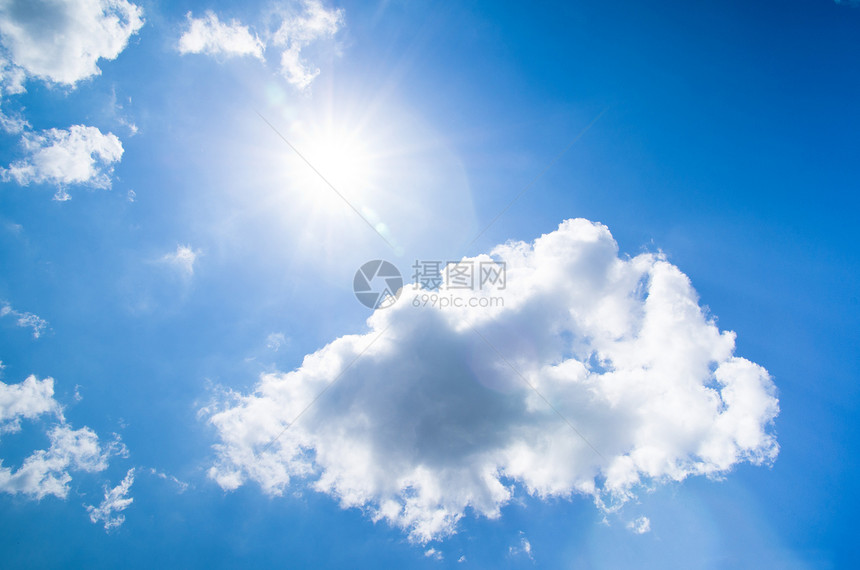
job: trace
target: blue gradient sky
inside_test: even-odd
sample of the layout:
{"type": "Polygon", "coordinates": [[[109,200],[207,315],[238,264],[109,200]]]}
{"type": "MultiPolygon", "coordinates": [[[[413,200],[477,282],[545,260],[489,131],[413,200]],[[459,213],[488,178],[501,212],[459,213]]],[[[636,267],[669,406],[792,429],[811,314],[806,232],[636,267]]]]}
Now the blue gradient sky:
{"type": "MultiPolygon", "coordinates": [[[[3,96],[2,110],[20,112],[36,130],[88,123],[120,137],[124,150],[109,190],[70,187],[71,201],[53,201],[53,185],[0,182],[0,301],[47,320],[50,328],[38,339],[11,318],[0,318],[0,358],[4,383],[51,376],[69,423],[89,426],[105,439],[118,432],[129,452],[100,473],[75,476],[66,500],[0,494],[0,565],[11,567],[504,567],[601,568],[848,567],[855,564],[858,374],[858,184],[860,7],[825,0],[799,2],[635,2],[515,3],[343,2],[344,22],[334,47],[307,52],[321,73],[306,91],[295,89],[276,73],[276,62],[178,53],[188,11],[199,17],[207,10],[253,25],[271,4],[251,2],[141,2],[146,23],[114,61],[100,60],[101,74],[70,88],[30,79],[25,94],[3,96]],[[623,254],[660,250],[687,275],[721,329],[737,331],[737,353],[767,368],[777,386],[781,411],[774,426],[781,450],[772,467],[740,464],[719,482],[695,477],[646,492],[606,525],[588,497],[542,501],[526,495],[503,508],[501,519],[464,516],[454,536],[425,546],[409,544],[403,532],[300,485],[281,497],[268,497],[254,484],[227,493],[207,477],[216,435],[198,413],[218,386],[248,393],[263,371],[297,369],[305,356],[344,334],[365,332],[368,311],[352,298],[352,274],[366,259],[389,258],[407,275],[415,258],[476,255],[508,240],[532,240],[576,216],[608,225],[623,254]],[[287,188],[303,166],[257,113],[284,130],[292,122],[362,124],[362,135],[386,154],[384,182],[377,191],[349,195],[379,213],[404,248],[400,257],[322,185],[300,195],[287,188]],[[124,525],[107,533],[83,510],[135,466],[137,473],[124,525]],[[461,250],[599,114],[599,120],[473,243],[461,250]],[[190,278],[161,260],[186,243],[198,254],[190,278]],[[652,532],[635,535],[623,521],[648,515],[652,532]],[[384,217],[415,197],[419,206],[402,217],[384,217]],[[285,337],[278,351],[266,346],[273,332],[285,337]],[[150,474],[150,469],[178,478],[188,488],[150,474]],[[444,555],[441,561],[425,555],[430,546],[444,555]]],[[[4,466],[16,465],[47,441],[34,421],[19,434],[3,435],[0,450],[4,466]]],[[[22,157],[18,135],[2,133],[0,166],[22,157]]]]}

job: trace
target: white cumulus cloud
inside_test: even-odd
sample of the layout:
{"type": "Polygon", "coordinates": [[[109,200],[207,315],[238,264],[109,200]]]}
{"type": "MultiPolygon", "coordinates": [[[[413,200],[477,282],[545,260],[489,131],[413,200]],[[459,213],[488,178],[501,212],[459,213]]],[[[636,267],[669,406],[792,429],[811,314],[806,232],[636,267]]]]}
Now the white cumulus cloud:
{"type": "Polygon", "coordinates": [[[19,431],[21,427],[21,419],[27,419],[32,420],[44,414],[50,413],[62,418],[62,409],[53,397],[54,391],[53,378],[39,380],[32,374],[23,383],[8,385],[0,381],[0,434],[19,431]]]}
{"type": "Polygon", "coordinates": [[[97,127],[74,125],[67,130],[59,129],[51,129],[37,133],[25,133],[21,140],[27,156],[20,160],[14,162],[7,168],[0,168],[0,174],[5,181],[12,180],[23,186],[32,183],[49,183],[57,185],[59,189],[55,198],[59,200],[70,199],[65,186],[72,185],[85,185],[98,188],[110,188],[113,165],[121,159],[124,150],[120,141],[113,133],[103,134],[97,127]]]}
{"type": "Polygon", "coordinates": [[[101,73],[98,64],[99,59],[113,60],[124,50],[131,35],[137,32],[144,23],[141,8],[125,0],[5,0],[0,3],[0,41],[8,53],[12,62],[31,76],[62,84],[73,85],[78,81],[101,73]]]}
{"type": "Polygon", "coordinates": [[[277,6],[272,17],[276,25],[264,33],[262,38],[252,32],[249,27],[234,19],[227,23],[222,22],[216,14],[210,11],[202,18],[194,18],[188,13],[188,27],[180,38],[178,46],[180,53],[201,53],[216,56],[252,56],[263,60],[266,49],[272,48],[279,53],[279,71],[291,85],[300,90],[306,89],[320,73],[320,69],[307,61],[304,52],[313,44],[332,39],[343,26],[344,16],[342,9],[328,9],[318,0],[302,0],[277,6]]]}
{"type": "Polygon", "coordinates": [[[61,499],[67,497],[72,471],[99,472],[107,468],[109,459],[112,455],[125,453],[125,448],[118,440],[105,445],[101,444],[96,433],[87,426],[76,430],[67,424],[60,405],[53,397],[53,379],[38,380],[34,375],[18,385],[10,385],[0,382],[0,432],[15,432],[21,429],[21,419],[32,420],[47,414],[53,415],[58,421],[45,432],[51,444],[49,448],[33,451],[16,470],[5,466],[0,458],[0,492],[25,495],[36,500],[51,495],[61,499]]]}
{"type": "Polygon", "coordinates": [[[439,561],[443,560],[444,556],[443,553],[432,547],[424,551],[424,556],[439,561]]]}
{"type": "Polygon", "coordinates": [[[46,450],[37,450],[25,459],[21,467],[15,470],[0,465],[0,490],[12,494],[24,494],[39,500],[49,494],[62,499],[67,496],[69,489],[68,484],[72,479],[70,471],[98,472],[107,468],[109,458],[115,450],[115,446],[102,446],[96,433],[88,427],[73,430],[69,425],[61,424],[50,429],[47,434],[50,441],[50,448],[46,450]]]}
{"type": "MultiPolygon", "coordinates": [[[[24,93],[27,78],[38,78],[50,84],[59,84],[74,88],[79,81],[101,74],[98,60],[113,60],[125,49],[131,36],[143,26],[142,8],[125,0],[0,0],[0,105],[5,96],[24,93]]],[[[45,182],[58,186],[55,198],[59,200],[70,199],[66,187],[71,184],[83,184],[105,188],[111,185],[112,164],[120,160],[123,152],[119,139],[111,133],[103,134],[96,127],[76,125],[67,130],[53,129],[35,133],[21,112],[6,113],[0,108],[0,129],[12,134],[22,133],[21,142],[28,156],[6,168],[0,168],[0,177],[5,181],[13,180],[22,185],[45,182]]]]}
{"type": "Polygon", "coordinates": [[[134,481],[134,467],[127,472],[124,479],[115,487],[111,489],[105,488],[105,493],[103,501],[97,507],[92,505],[86,506],[88,512],[92,523],[102,522],[106,531],[121,526],[125,520],[125,516],[121,513],[133,502],[133,498],[129,497],[130,488],[134,481]]]}
{"type": "Polygon", "coordinates": [[[188,28],[181,37],[179,43],[179,53],[201,53],[209,55],[244,56],[251,56],[262,59],[264,47],[263,42],[245,26],[236,20],[232,20],[229,24],[221,22],[216,14],[208,11],[203,18],[193,18],[190,11],[187,16],[188,20],[188,28]]]}
{"type": "Polygon", "coordinates": [[[278,496],[291,485],[305,485],[336,498],[344,508],[355,507],[404,530],[413,541],[424,542],[450,535],[466,511],[492,518],[520,492],[541,498],[588,496],[602,509],[613,509],[632,499],[640,488],[695,475],[722,476],[740,462],[767,463],[775,459],[779,448],[771,425],[779,410],[774,385],[765,368],[734,355],[735,333],[721,330],[701,307],[688,277],[659,254],[619,256],[617,245],[606,226],[576,218],[531,243],[509,242],[494,249],[491,256],[508,264],[505,291],[448,291],[453,296],[503,294],[504,306],[444,309],[431,305],[413,307],[408,286],[398,303],[370,316],[368,333],[343,336],[306,357],[300,367],[288,373],[264,373],[252,394],[229,393],[202,411],[217,432],[216,459],[208,474],[225,490],[254,481],[267,493],[278,496]]]}

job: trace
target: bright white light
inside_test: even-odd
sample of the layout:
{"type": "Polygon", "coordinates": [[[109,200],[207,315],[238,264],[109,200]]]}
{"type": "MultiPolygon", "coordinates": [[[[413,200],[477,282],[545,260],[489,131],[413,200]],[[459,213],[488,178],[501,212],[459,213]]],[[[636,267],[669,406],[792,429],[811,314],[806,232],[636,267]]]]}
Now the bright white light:
{"type": "Polygon", "coordinates": [[[310,131],[303,140],[301,151],[317,171],[341,193],[359,196],[361,191],[374,183],[374,156],[367,142],[363,140],[358,132],[339,126],[330,126],[322,130],[310,131]]]}
{"type": "Polygon", "coordinates": [[[319,95],[313,100],[290,101],[272,96],[269,107],[260,111],[266,120],[251,120],[239,123],[235,138],[251,142],[244,151],[223,157],[239,166],[229,188],[231,195],[216,202],[223,211],[223,221],[216,226],[228,247],[249,249],[264,256],[270,264],[276,258],[304,263],[313,260],[315,274],[351,274],[367,259],[446,259],[461,255],[460,246],[475,234],[476,226],[466,170],[444,137],[392,102],[380,103],[372,98],[351,92],[340,97],[319,95]]]}

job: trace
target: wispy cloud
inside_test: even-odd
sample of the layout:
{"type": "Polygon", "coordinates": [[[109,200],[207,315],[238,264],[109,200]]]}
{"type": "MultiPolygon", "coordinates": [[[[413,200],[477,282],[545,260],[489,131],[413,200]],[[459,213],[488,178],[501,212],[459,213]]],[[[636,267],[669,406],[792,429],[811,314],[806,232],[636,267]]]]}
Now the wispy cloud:
{"type": "Polygon", "coordinates": [[[33,375],[20,384],[7,384],[0,381],[0,434],[20,431],[22,420],[32,420],[47,415],[53,416],[57,421],[44,432],[50,443],[49,449],[36,450],[26,457],[20,467],[15,469],[3,466],[0,460],[0,492],[25,495],[31,498],[40,499],[50,495],[63,499],[67,496],[73,471],[98,472],[107,469],[110,456],[127,454],[125,447],[117,439],[107,444],[101,443],[97,434],[87,426],[76,430],[65,421],[60,404],[54,399],[54,382],[51,377],[40,381],[33,375]]]}
{"type": "Polygon", "coordinates": [[[523,555],[533,561],[534,559],[532,552],[532,546],[530,542],[521,530],[520,535],[520,540],[518,545],[509,547],[508,552],[511,556],[523,555]]]}
{"type": "Polygon", "coordinates": [[[194,18],[189,12],[187,28],[180,38],[178,45],[180,53],[199,53],[215,56],[251,56],[263,60],[265,52],[270,48],[279,53],[279,70],[289,84],[300,90],[308,88],[320,72],[319,68],[308,62],[303,52],[313,44],[332,39],[343,26],[344,14],[342,9],[328,9],[319,0],[302,0],[279,5],[275,8],[272,18],[276,23],[274,31],[265,31],[261,36],[252,31],[250,27],[235,19],[224,24],[214,12],[207,12],[203,18],[194,18]]]}
{"type": "Polygon", "coordinates": [[[283,333],[272,333],[267,336],[266,343],[267,348],[274,351],[277,351],[284,346],[288,344],[288,340],[283,333]]]}
{"type": "Polygon", "coordinates": [[[650,532],[651,528],[650,521],[649,517],[641,516],[632,521],[628,523],[627,528],[633,532],[637,534],[644,534],[650,532]]]}
{"type": "Polygon", "coordinates": [[[285,13],[282,22],[272,38],[272,44],[283,48],[280,61],[281,72],[289,83],[300,89],[308,87],[321,71],[303,60],[302,51],[311,44],[320,40],[333,37],[342,26],[344,18],[342,9],[328,10],[317,0],[305,0],[301,5],[301,9],[285,13]]]}
{"type": "Polygon", "coordinates": [[[15,470],[0,466],[0,490],[12,494],[25,494],[37,500],[49,495],[64,499],[69,491],[69,483],[72,479],[70,471],[98,472],[107,469],[109,458],[122,448],[121,444],[102,446],[96,433],[88,427],[73,429],[64,423],[50,429],[47,433],[50,443],[49,449],[35,451],[25,459],[21,467],[15,470]]]}
{"type": "Polygon", "coordinates": [[[133,498],[129,497],[130,488],[134,481],[134,475],[135,469],[131,468],[127,473],[124,479],[115,487],[111,489],[105,488],[104,498],[98,507],[90,505],[86,507],[92,523],[102,522],[106,531],[121,526],[125,520],[125,515],[121,513],[133,503],[133,498]]]}
{"type": "Polygon", "coordinates": [[[172,265],[186,277],[191,277],[194,272],[194,265],[197,258],[200,253],[199,250],[195,250],[187,245],[178,245],[175,251],[164,255],[161,259],[161,261],[172,265]]]}
{"type": "Polygon", "coordinates": [[[0,318],[5,317],[10,317],[16,319],[17,326],[21,327],[30,328],[32,331],[33,338],[38,339],[48,327],[48,322],[37,315],[32,313],[16,311],[7,301],[0,303],[0,318]]]}
{"type": "Polygon", "coordinates": [[[157,477],[160,479],[174,483],[179,489],[178,493],[184,493],[189,487],[189,483],[182,481],[176,477],[159,471],[154,468],[150,468],[149,471],[152,475],[157,477]]]}

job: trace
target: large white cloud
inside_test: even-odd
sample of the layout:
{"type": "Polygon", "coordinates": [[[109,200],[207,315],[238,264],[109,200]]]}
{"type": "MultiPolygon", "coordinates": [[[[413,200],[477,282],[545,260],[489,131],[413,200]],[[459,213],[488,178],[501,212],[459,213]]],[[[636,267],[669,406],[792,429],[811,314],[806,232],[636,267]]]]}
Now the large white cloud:
{"type": "Polygon", "coordinates": [[[243,56],[249,55],[262,59],[264,46],[262,41],[245,26],[233,19],[229,24],[222,23],[214,13],[208,11],[204,18],[193,18],[190,11],[187,16],[189,24],[187,29],[180,38],[179,45],[179,53],[203,53],[210,55],[243,56]]]}
{"type": "Polygon", "coordinates": [[[0,168],[0,174],[4,180],[13,180],[22,185],[33,183],[50,183],[58,186],[57,199],[66,200],[69,196],[65,188],[69,185],[85,185],[98,188],[110,188],[113,164],[121,160],[123,153],[122,142],[112,133],[103,134],[97,127],[74,125],[67,130],[61,129],[49,129],[40,133],[29,132],[24,134],[21,141],[27,156],[13,163],[7,168],[0,168]]]}
{"type": "Polygon", "coordinates": [[[10,385],[0,381],[0,433],[21,430],[21,419],[33,420],[46,415],[53,416],[56,422],[45,430],[50,443],[49,449],[34,450],[17,469],[4,466],[0,458],[0,492],[25,495],[38,500],[50,494],[60,499],[67,496],[73,471],[98,472],[105,470],[112,455],[125,453],[125,447],[117,440],[105,445],[100,442],[97,434],[87,426],[76,430],[65,421],[60,404],[54,399],[53,378],[39,380],[34,376],[30,376],[23,383],[10,385]]]}
{"type": "Polygon", "coordinates": [[[80,80],[102,73],[97,64],[99,59],[114,60],[126,46],[131,35],[137,32],[143,24],[141,8],[125,0],[0,0],[0,40],[10,55],[11,61],[32,76],[71,86],[80,80]]]}
{"type": "Polygon", "coordinates": [[[691,475],[718,476],[743,461],[759,464],[774,460],[779,450],[771,425],[779,410],[773,382],[764,368],[734,355],[734,332],[722,332],[703,310],[687,276],[657,253],[619,258],[617,245],[606,227],[578,218],[529,244],[515,241],[495,248],[491,255],[507,262],[507,288],[503,291],[446,291],[445,298],[503,294],[504,307],[449,309],[413,305],[414,293],[407,288],[396,306],[372,314],[367,334],[343,336],[307,357],[293,372],[263,374],[253,394],[228,393],[203,412],[217,431],[216,460],[208,474],[226,490],[254,481],[266,492],[277,496],[291,484],[304,484],[337,498],[344,507],[358,507],[405,530],[413,540],[426,541],[450,534],[467,511],[493,518],[519,491],[540,497],[589,496],[605,510],[630,500],[641,486],[681,480],[691,475]]]}

